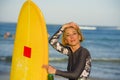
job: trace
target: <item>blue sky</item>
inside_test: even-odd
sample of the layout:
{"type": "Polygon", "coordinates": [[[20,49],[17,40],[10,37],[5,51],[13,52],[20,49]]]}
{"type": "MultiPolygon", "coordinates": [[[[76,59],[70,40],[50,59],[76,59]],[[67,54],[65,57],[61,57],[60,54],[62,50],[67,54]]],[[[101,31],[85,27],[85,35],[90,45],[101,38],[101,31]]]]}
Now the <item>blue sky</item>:
{"type": "MultiPolygon", "coordinates": [[[[73,21],[81,25],[93,25],[116,26],[120,26],[120,0],[31,0],[36,3],[38,7],[42,10],[43,13],[47,24],[62,24],[73,21]]],[[[18,16],[21,8],[23,4],[26,0],[0,0],[0,22],[17,22],[18,16]]]]}

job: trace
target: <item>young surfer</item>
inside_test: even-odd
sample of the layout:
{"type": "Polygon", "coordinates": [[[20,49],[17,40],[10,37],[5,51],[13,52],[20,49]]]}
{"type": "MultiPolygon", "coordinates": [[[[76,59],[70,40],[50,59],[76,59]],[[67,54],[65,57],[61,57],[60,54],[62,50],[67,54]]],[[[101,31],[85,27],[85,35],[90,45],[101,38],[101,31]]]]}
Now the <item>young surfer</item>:
{"type": "Polygon", "coordinates": [[[47,70],[49,74],[53,74],[61,76],[69,79],[70,80],[87,80],[88,76],[89,78],[91,67],[91,57],[89,51],[80,44],[84,39],[84,38],[81,32],[79,27],[76,23],[72,22],[65,24],[53,35],[49,41],[49,42],[55,49],[63,54],[67,55],[68,57],[68,62],[67,71],[65,71],[59,70],[49,65],[43,65],[43,67],[47,70]],[[61,43],[57,40],[59,39],[61,34],[62,34],[62,43],[61,43]]]}

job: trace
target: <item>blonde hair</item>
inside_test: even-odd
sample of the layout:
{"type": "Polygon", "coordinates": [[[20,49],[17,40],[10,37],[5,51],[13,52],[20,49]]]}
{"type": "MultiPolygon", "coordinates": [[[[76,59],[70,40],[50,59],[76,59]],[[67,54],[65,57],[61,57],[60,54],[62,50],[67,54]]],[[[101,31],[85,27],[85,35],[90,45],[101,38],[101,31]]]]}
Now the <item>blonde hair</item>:
{"type": "Polygon", "coordinates": [[[80,42],[82,42],[84,40],[84,36],[83,36],[81,31],[79,27],[76,27],[76,28],[72,26],[65,28],[62,35],[62,39],[60,40],[62,40],[62,44],[65,46],[68,45],[65,41],[65,30],[69,28],[72,28],[76,30],[78,34],[81,38],[80,42]]]}

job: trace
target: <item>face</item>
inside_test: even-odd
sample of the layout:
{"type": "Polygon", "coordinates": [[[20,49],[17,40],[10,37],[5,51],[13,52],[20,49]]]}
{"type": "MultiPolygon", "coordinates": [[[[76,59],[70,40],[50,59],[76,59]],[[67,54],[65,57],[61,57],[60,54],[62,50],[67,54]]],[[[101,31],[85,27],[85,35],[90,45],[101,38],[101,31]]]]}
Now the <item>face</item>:
{"type": "Polygon", "coordinates": [[[77,31],[73,28],[67,28],[65,31],[65,41],[68,45],[73,46],[79,45],[80,43],[80,36],[77,31]]]}

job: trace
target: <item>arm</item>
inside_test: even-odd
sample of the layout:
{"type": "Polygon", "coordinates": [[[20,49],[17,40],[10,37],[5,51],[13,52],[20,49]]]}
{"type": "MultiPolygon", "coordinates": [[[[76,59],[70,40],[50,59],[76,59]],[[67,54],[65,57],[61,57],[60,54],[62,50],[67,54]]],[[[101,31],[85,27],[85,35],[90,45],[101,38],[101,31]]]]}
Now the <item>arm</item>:
{"type": "Polygon", "coordinates": [[[62,76],[67,78],[74,79],[78,79],[82,73],[85,67],[87,54],[83,52],[82,53],[80,56],[80,59],[79,57],[78,63],[75,67],[73,71],[66,71],[56,70],[56,75],[62,76]]]}
{"type": "Polygon", "coordinates": [[[79,55],[79,59],[77,64],[78,65],[74,66],[74,70],[72,71],[64,71],[58,70],[55,68],[49,65],[45,66],[47,65],[43,66],[43,67],[47,69],[48,73],[53,74],[54,74],[64,77],[71,79],[78,79],[80,77],[84,77],[82,76],[87,77],[88,77],[90,73],[91,61],[90,62],[91,59],[88,51],[84,51],[80,54],[82,55],[79,55]]]}
{"type": "Polygon", "coordinates": [[[68,48],[67,48],[64,46],[59,42],[58,41],[58,40],[60,36],[63,32],[63,31],[64,30],[62,26],[51,38],[49,41],[50,45],[58,51],[64,54],[68,55],[68,50],[69,52],[68,48]]]}
{"type": "Polygon", "coordinates": [[[51,45],[52,47],[53,45],[53,49],[54,48],[58,51],[64,54],[68,55],[69,51],[67,47],[63,46],[59,41],[58,43],[58,40],[60,36],[63,32],[65,28],[72,26],[76,28],[79,28],[76,23],[72,22],[64,24],[54,35],[53,35],[49,41],[49,42],[51,45]]]}

